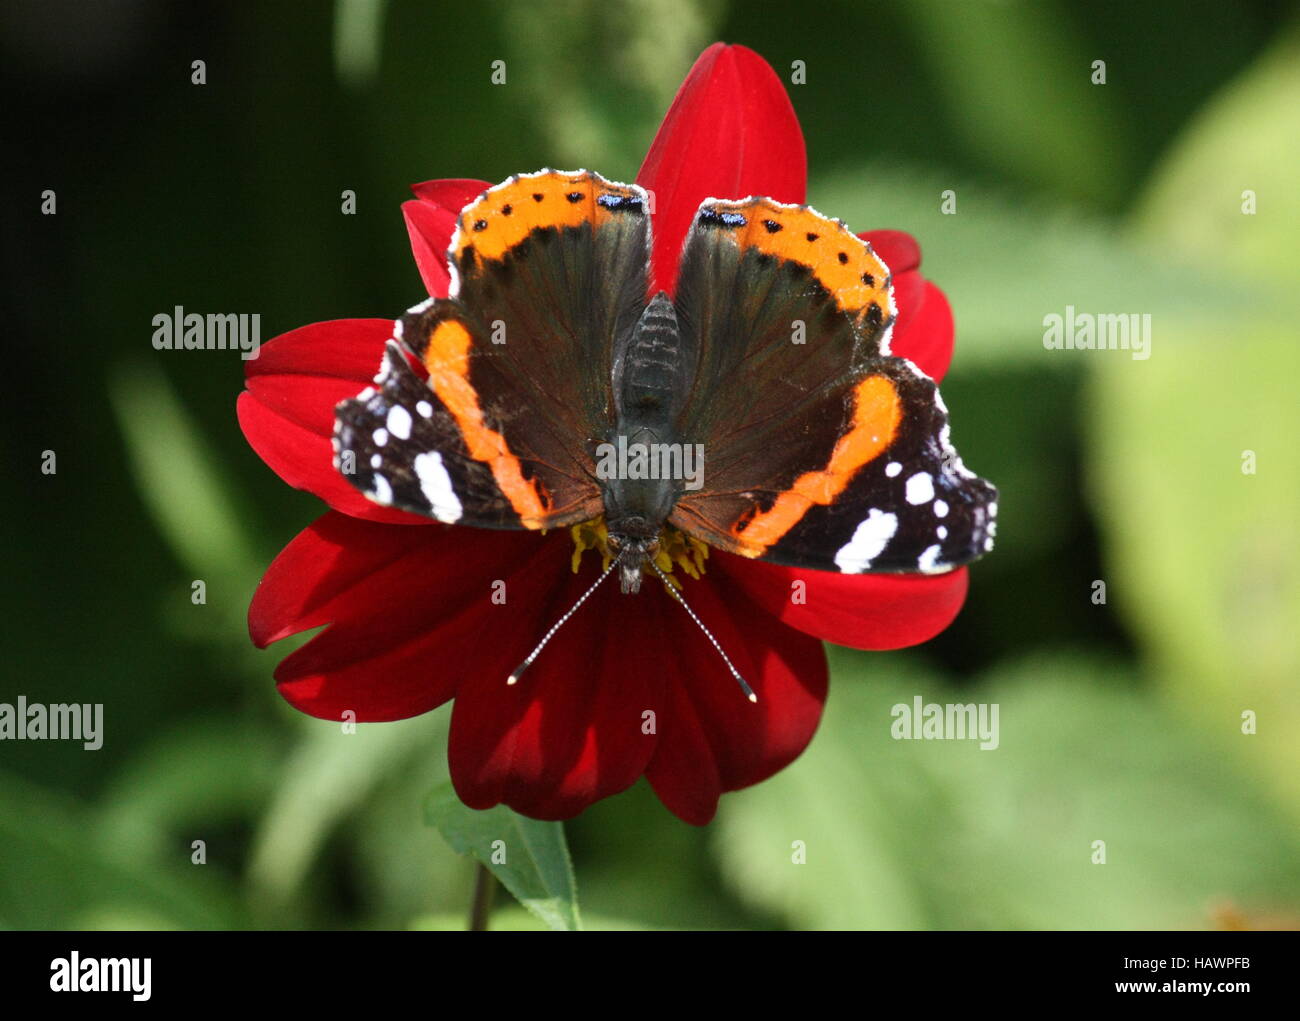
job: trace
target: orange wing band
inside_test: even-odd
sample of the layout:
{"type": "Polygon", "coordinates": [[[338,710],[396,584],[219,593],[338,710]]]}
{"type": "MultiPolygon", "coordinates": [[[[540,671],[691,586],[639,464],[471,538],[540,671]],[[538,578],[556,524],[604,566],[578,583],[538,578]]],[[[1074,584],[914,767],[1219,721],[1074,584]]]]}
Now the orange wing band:
{"type": "Polygon", "coordinates": [[[807,207],[784,205],[765,198],[741,202],[715,201],[706,203],[706,207],[718,213],[739,213],[748,221],[735,235],[738,245],[812,268],[820,284],[832,293],[838,305],[859,325],[871,315],[872,306],[876,307],[877,323],[891,319],[896,313],[891,291],[889,270],[866,242],[852,233],[842,222],[827,218],[807,207]]]}
{"type": "Polygon", "coordinates": [[[504,437],[486,424],[477,393],[469,380],[469,356],[472,335],[460,321],[444,320],[435,327],[424,355],[424,363],[429,372],[429,385],[458,424],[470,456],[488,465],[497,484],[527,529],[541,529],[549,507],[536,482],[524,477],[520,460],[510,450],[504,437]]]}
{"type": "Polygon", "coordinates": [[[535,174],[520,175],[490,189],[462,212],[458,220],[458,233],[450,257],[458,263],[466,248],[472,248],[481,258],[498,260],[538,228],[574,227],[589,223],[598,229],[614,214],[597,200],[602,196],[610,195],[626,199],[642,199],[645,194],[641,189],[608,181],[593,172],[542,171],[535,174]]]}
{"type": "Polygon", "coordinates": [[[771,507],[737,523],[731,534],[738,540],[741,554],[752,558],[761,556],[795,526],[813,505],[830,505],[847,487],[858,470],[879,455],[894,441],[902,416],[902,402],[896,387],[886,376],[868,376],[856,386],[853,417],[849,430],[839,439],[825,468],[805,473],[797,478],[791,488],[780,495],[771,507]]]}

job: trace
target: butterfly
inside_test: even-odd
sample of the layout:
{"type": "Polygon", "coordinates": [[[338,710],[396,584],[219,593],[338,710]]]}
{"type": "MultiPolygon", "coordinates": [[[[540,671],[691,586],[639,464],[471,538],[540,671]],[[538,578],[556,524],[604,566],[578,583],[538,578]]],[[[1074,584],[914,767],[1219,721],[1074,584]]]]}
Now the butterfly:
{"type": "Polygon", "coordinates": [[[889,267],[839,221],[763,197],[701,202],[683,246],[675,294],[650,289],[651,220],[647,192],[588,171],[517,174],[483,193],[460,213],[449,252],[451,295],[422,302],[397,321],[374,386],[337,406],[335,466],[372,501],[444,522],[488,528],[545,530],[603,519],[624,592],[636,592],[672,530],[731,554],[802,568],[843,572],[944,572],[972,561],[993,548],[998,492],[966,469],[950,442],[947,412],[935,384],[909,361],[889,354],[897,310],[889,267]]]}

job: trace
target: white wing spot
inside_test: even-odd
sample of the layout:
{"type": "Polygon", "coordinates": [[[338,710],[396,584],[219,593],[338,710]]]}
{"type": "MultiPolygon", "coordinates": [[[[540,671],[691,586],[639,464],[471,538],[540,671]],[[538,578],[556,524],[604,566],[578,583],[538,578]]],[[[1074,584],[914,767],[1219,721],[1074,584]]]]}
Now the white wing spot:
{"type": "Polygon", "coordinates": [[[949,508],[947,503],[940,499],[934,501],[933,509],[936,516],[939,517],[945,517],[949,508]]]}
{"type": "Polygon", "coordinates": [[[921,472],[910,477],[906,483],[906,498],[909,503],[915,505],[923,504],[932,500],[935,494],[932,477],[929,473],[921,472]]]}
{"type": "Polygon", "coordinates": [[[878,557],[895,534],[898,526],[898,517],[874,508],[869,511],[867,518],[858,525],[851,539],[836,554],[833,561],[843,573],[860,573],[868,568],[874,559],[878,557]]]}
{"type": "Polygon", "coordinates": [[[937,537],[942,540],[946,539],[948,535],[948,530],[946,526],[940,525],[936,530],[937,537]]]}
{"type": "Polygon", "coordinates": [[[421,399],[416,406],[417,411],[423,418],[431,418],[433,411],[433,407],[430,402],[421,399]]]}
{"type": "Polygon", "coordinates": [[[377,429],[373,433],[373,440],[375,445],[383,447],[387,442],[389,437],[388,431],[382,427],[377,429]]]}
{"type": "Polygon", "coordinates": [[[420,483],[421,491],[429,502],[434,516],[440,521],[447,523],[453,523],[461,518],[463,511],[462,505],[456,494],[450,477],[439,452],[434,451],[421,454],[414,459],[413,466],[420,483]]]}
{"type": "Polygon", "coordinates": [[[924,573],[932,573],[941,568],[936,568],[937,560],[942,548],[937,544],[929,546],[925,549],[918,559],[918,569],[924,573]]]}
{"type": "Polygon", "coordinates": [[[377,469],[382,465],[383,459],[381,455],[377,453],[371,455],[370,462],[371,467],[377,469]]]}
{"type": "Polygon", "coordinates": [[[886,475],[891,478],[898,476],[903,468],[900,462],[891,462],[886,466],[885,471],[886,475]]]}
{"type": "Polygon", "coordinates": [[[405,440],[409,438],[411,433],[412,419],[410,414],[405,408],[395,404],[388,412],[386,423],[389,431],[398,439],[405,440]]]}
{"type": "Polygon", "coordinates": [[[384,476],[377,474],[373,475],[373,489],[370,495],[374,501],[386,505],[391,504],[392,498],[392,490],[390,484],[384,476]]]}

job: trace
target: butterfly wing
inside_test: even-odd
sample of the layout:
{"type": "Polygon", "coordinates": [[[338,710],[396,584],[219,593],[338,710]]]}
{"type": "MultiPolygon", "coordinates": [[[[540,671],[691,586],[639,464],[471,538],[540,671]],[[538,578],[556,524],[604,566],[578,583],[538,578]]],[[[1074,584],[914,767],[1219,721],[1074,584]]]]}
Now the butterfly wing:
{"type": "Polygon", "coordinates": [[[682,494],[669,522],[710,544],[747,557],[842,573],[943,571],[973,560],[992,547],[997,491],[967,471],[949,444],[947,414],[934,384],[909,362],[889,355],[888,341],[896,311],[888,269],[863,240],[812,210],[755,198],[739,202],[707,201],[701,206],[684,248],[676,302],[679,323],[699,352],[699,367],[680,429],[685,439],[704,445],[703,489],[682,494]]]}
{"type": "Polygon", "coordinates": [[[336,417],[340,464],[349,453],[354,471],[348,478],[372,499],[430,517],[489,527],[550,528],[592,519],[603,511],[592,451],[612,424],[611,359],[618,340],[632,330],[644,306],[649,246],[645,193],[637,187],[610,182],[593,173],[546,171],[514,177],[484,193],[461,212],[449,252],[453,296],[418,305],[399,321],[396,336],[429,375],[426,383],[400,355],[387,354],[378,391],[341,404],[336,417]],[[390,423],[394,413],[404,435],[397,436],[390,423]]]}

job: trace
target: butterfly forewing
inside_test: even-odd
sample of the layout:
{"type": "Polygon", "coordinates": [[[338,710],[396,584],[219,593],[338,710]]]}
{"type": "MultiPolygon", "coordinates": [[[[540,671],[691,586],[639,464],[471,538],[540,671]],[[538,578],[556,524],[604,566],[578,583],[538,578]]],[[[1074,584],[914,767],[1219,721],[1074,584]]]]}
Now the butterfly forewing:
{"type": "Polygon", "coordinates": [[[429,375],[426,384],[405,363],[389,362],[378,393],[339,406],[339,455],[350,455],[357,468],[350,480],[374,500],[437,518],[440,505],[421,488],[417,463],[427,471],[434,454],[449,478],[432,489],[438,493],[449,486],[460,508],[459,523],[501,527],[549,528],[597,518],[603,509],[591,451],[612,427],[611,357],[620,335],[630,332],[645,305],[649,231],[644,192],[585,172],[547,171],[517,176],[487,191],[461,212],[449,254],[453,295],[419,305],[400,320],[396,334],[429,375]],[[419,428],[396,444],[387,420],[395,406],[419,428]],[[421,401],[436,408],[433,415],[418,415],[421,401]]]}

